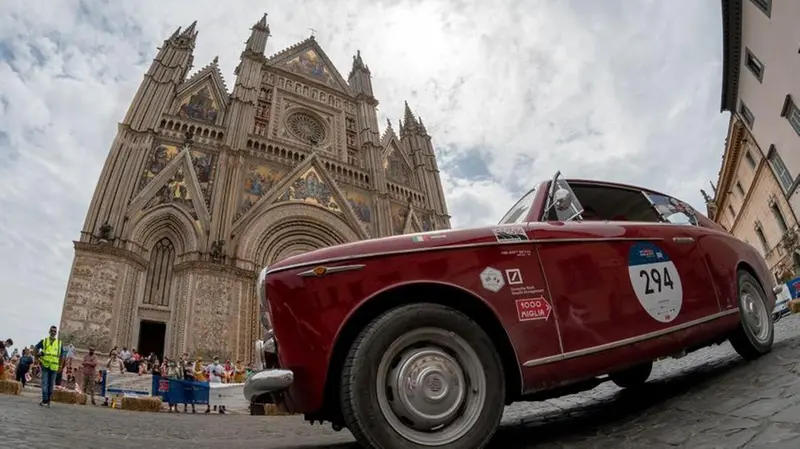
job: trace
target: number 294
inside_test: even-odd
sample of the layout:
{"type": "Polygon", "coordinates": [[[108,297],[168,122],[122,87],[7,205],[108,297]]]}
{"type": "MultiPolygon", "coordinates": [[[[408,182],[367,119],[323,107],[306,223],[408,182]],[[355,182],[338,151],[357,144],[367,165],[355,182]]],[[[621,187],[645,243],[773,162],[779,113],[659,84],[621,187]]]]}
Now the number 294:
{"type": "Polygon", "coordinates": [[[640,270],[639,274],[640,278],[645,278],[645,294],[659,293],[667,289],[674,290],[674,285],[668,270],[666,266],[662,269],[654,268],[640,270]]]}

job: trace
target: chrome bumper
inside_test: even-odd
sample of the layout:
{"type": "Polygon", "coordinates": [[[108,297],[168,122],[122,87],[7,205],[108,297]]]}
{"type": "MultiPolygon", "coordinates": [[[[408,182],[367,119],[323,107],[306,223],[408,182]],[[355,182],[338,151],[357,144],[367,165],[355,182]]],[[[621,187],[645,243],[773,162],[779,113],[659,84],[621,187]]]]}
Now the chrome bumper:
{"type": "Polygon", "coordinates": [[[287,388],[293,383],[294,375],[291,370],[277,369],[269,369],[257,372],[248,377],[243,388],[243,392],[246,399],[251,403],[259,396],[269,393],[275,393],[283,390],[287,388]]]}
{"type": "Polygon", "coordinates": [[[279,392],[289,387],[293,382],[294,378],[294,374],[291,370],[281,369],[265,369],[266,361],[266,353],[276,354],[276,345],[271,329],[266,336],[266,340],[257,340],[255,343],[255,357],[256,355],[259,370],[246,379],[243,389],[243,393],[246,399],[251,403],[258,397],[265,394],[279,392]]]}

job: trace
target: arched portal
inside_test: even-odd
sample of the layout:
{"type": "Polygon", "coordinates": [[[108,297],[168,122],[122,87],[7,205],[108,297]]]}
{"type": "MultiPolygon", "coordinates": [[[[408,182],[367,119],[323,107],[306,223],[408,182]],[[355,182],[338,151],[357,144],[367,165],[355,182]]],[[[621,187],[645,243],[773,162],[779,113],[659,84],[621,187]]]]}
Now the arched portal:
{"type": "Polygon", "coordinates": [[[322,207],[305,203],[282,203],[266,209],[262,215],[251,221],[241,235],[237,246],[238,258],[250,261],[254,264],[253,269],[257,270],[264,266],[293,255],[317,249],[359,240],[359,234],[340,216],[322,207]]]}

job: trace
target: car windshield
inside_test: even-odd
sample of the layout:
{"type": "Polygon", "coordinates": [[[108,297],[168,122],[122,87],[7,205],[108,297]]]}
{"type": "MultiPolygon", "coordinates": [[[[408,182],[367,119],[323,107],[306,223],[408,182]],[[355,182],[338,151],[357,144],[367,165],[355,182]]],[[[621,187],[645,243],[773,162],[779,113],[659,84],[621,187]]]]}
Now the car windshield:
{"type": "Polygon", "coordinates": [[[505,215],[499,222],[500,225],[509,224],[516,224],[524,222],[528,215],[531,206],[536,195],[537,188],[535,186],[517,202],[505,215]]]}

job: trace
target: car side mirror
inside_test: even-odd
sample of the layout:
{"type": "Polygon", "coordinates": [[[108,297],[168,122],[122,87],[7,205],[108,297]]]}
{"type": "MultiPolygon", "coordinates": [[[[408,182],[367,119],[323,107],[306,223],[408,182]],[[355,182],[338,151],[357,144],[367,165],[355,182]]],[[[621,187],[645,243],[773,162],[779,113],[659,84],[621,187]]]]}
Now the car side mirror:
{"type": "Polygon", "coordinates": [[[573,202],[573,195],[568,189],[558,188],[554,194],[553,201],[555,208],[559,211],[565,211],[569,209],[573,202]]]}

